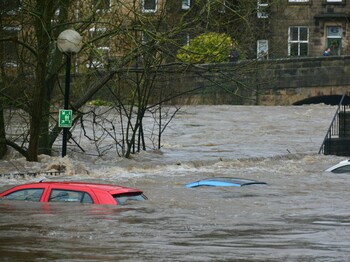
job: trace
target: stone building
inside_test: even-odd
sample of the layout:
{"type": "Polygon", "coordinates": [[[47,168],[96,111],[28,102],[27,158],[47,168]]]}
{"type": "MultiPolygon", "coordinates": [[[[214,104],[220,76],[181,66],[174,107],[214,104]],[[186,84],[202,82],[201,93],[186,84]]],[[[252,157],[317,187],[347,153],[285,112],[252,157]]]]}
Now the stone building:
{"type": "Polygon", "coordinates": [[[350,9],[350,5],[349,1],[343,0],[291,0],[275,1],[259,0],[260,3],[264,2],[266,6],[266,12],[257,19],[267,19],[269,25],[264,32],[266,39],[258,40],[258,47],[261,40],[264,47],[268,46],[268,58],[281,58],[293,56],[322,56],[323,52],[326,48],[331,48],[331,55],[349,55],[349,49],[350,31],[349,27],[350,9]]]}
{"type": "MultiPolygon", "coordinates": [[[[67,18],[71,24],[75,25],[74,20],[81,20],[85,23],[78,26],[84,35],[85,42],[89,44],[90,49],[86,49],[84,65],[84,69],[104,67],[110,59],[122,56],[129,52],[133,44],[145,42],[151,38],[153,33],[174,27],[186,18],[191,26],[178,33],[177,39],[180,45],[185,44],[192,38],[206,30],[226,33],[232,37],[237,38],[247,53],[245,57],[249,59],[268,59],[292,57],[321,56],[324,50],[328,47],[332,49],[332,55],[346,55],[350,54],[349,42],[350,38],[349,20],[350,16],[350,2],[345,0],[235,0],[229,1],[225,0],[211,1],[177,0],[168,1],[164,0],[85,0],[76,2],[75,9],[67,18]],[[208,9],[211,13],[205,14],[212,17],[212,23],[202,24],[200,18],[197,25],[193,22],[202,6],[212,4],[208,9]],[[133,25],[134,35],[120,33],[126,24],[133,25]],[[243,17],[248,23],[239,25],[234,15],[243,17]],[[141,23],[148,23],[150,30],[144,31],[138,29],[141,23]],[[100,37],[108,34],[112,36],[107,38],[100,37]],[[158,19],[162,15],[167,19],[158,19]]],[[[6,19],[16,16],[16,12],[26,0],[4,0],[0,2],[1,21],[1,35],[6,38],[18,37],[20,30],[26,30],[24,25],[6,24],[6,19]]],[[[13,41],[1,41],[2,59],[7,66],[15,66],[17,57],[19,53],[13,41]]],[[[56,9],[55,13],[58,22],[63,10],[56,9]]],[[[62,30],[58,25],[56,31],[62,30]]],[[[53,24],[57,21],[53,19],[53,24]]]]}

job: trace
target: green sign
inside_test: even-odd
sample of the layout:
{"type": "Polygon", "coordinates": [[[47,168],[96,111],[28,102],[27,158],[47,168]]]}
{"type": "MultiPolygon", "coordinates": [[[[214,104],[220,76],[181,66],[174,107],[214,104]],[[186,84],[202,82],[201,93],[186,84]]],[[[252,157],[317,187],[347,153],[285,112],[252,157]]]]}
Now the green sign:
{"type": "Polygon", "coordinates": [[[72,125],[72,110],[68,110],[60,109],[59,112],[59,127],[70,128],[72,125]]]}

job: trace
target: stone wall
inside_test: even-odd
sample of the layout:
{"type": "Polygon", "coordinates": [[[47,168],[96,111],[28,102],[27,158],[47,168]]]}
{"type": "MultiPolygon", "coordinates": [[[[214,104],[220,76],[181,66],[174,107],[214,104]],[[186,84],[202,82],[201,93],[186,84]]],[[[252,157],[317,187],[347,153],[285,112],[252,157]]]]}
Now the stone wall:
{"type": "Polygon", "coordinates": [[[300,100],[312,97],[328,95],[341,95],[350,91],[350,56],[340,56],[337,57],[302,58],[272,61],[265,62],[264,68],[266,76],[270,81],[265,81],[266,84],[259,88],[260,92],[259,99],[259,104],[266,105],[290,105],[300,100]]]}
{"type": "Polygon", "coordinates": [[[181,98],[177,103],[192,104],[244,104],[249,105],[253,104],[264,105],[290,105],[304,99],[318,96],[339,95],[350,92],[350,56],[339,56],[335,57],[323,57],[283,59],[256,61],[255,63],[244,61],[233,64],[226,64],[202,66],[205,68],[202,73],[188,72],[177,76],[177,81],[171,81],[170,87],[174,85],[176,89],[181,89],[185,86],[189,89],[197,89],[197,91],[181,98]]]}
{"type": "MultiPolygon", "coordinates": [[[[275,59],[256,61],[240,61],[236,63],[224,63],[186,67],[181,65],[157,69],[155,81],[155,86],[152,91],[152,102],[157,103],[159,97],[171,104],[188,105],[208,104],[261,105],[291,105],[297,102],[308,98],[320,96],[350,94],[350,56],[335,56],[333,57],[316,57],[281,59],[275,59]]],[[[135,83],[132,78],[136,71],[128,70],[127,73],[117,73],[118,81],[112,81],[108,84],[111,89],[119,87],[122,93],[124,89],[130,91],[130,85],[135,83]],[[115,82],[120,83],[114,88],[115,82]]],[[[95,98],[107,100],[111,97],[106,88],[100,91],[95,98]]],[[[76,81],[72,81],[78,83],[85,81],[76,81]]],[[[72,88],[73,91],[79,88],[72,88]]]]}

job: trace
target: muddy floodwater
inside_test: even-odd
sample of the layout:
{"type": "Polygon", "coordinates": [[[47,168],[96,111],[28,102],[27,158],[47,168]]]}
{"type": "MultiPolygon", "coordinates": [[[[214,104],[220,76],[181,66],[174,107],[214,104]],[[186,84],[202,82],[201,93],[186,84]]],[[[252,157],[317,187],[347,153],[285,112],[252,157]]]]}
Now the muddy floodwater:
{"type": "Polygon", "coordinates": [[[67,174],[59,176],[42,175],[35,177],[0,178],[0,191],[18,184],[42,180],[67,181],[85,181],[118,184],[142,189],[149,199],[122,207],[56,203],[48,204],[0,200],[0,261],[326,261],[350,261],[350,174],[340,174],[326,173],[325,169],[347,158],[336,156],[324,156],[318,152],[336,108],[325,104],[294,107],[217,106],[197,106],[183,107],[163,135],[163,148],[159,151],[148,151],[140,153],[129,160],[119,158],[113,153],[98,157],[91,154],[85,155],[68,146],[68,157],[62,159],[58,156],[40,156],[40,163],[29,163],[12,152],[0,164],[0,173],[27,172],[48,169],[56,164],[65,164],[67,174]],[[240,187],[211,187],[185,188],[186,183],[210,177],[233,177],[258,180],[268,184],[240,187]]]}

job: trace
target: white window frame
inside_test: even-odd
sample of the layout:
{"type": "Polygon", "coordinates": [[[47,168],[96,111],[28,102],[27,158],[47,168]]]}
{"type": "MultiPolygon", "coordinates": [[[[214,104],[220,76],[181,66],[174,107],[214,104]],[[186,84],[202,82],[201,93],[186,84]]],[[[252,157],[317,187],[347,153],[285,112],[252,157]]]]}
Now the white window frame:
{"type": "Polygon", "coordinates": [[[288,0],[289,3],[307,3],[311,0],[288,0]]]}
{"type": "Polygon", "coordinates": [[[257,40],[257,59],[260,60],[268,59],[268,54],[269,44],[268,40],[264,39],[259,39],[261,40],[257,40]]]}
{"type": "Polygon", "coordinates": [[[306,43],[307,45],[308,50],[307,51],[307,56],[309,53],[309,27],[305,26],[290,26],[288,29],[288,56],[291,56],[291,45],[294,44],[298,44],[298,55],[296,56],[301,56],[300,51],[300,44],[306,43]],[[291,29],[293,28],[298,28],[298,39],[296,40],[291,40],[291,29]],[[300,40],[300,29],[302,28],[306,28],[307,30],[307,39],[305,40],[300,40]]]}
{"type": "Polygon", "coordinates": [[[154,2],[155,8],[153,9],[146,9],[145,6],[145,1],[147,0],[142,0],[142,12],[147,13],[153,13],[157,12],[158,0],[153,0],[154,2]]]}
{"type": "Polygon", "coordinates": [[[188,10],[190,7],[190,3],[191,5],[190,1],[192,0],[182,0],[182,9],[184,10],[188,10]]]}
{"type": "Polygon", "coordinates": [[[344,1],[342,0],[326,0],[327,3],[341,3],[344,1]]]}
{"type": "Polygon", "coordinates": [[[267,10],[268,6],[268,1],[266,0],[257,0],[257,17],[260,18],[265,19],[263,18],[268,18],[268,14],[267,10]]]}

